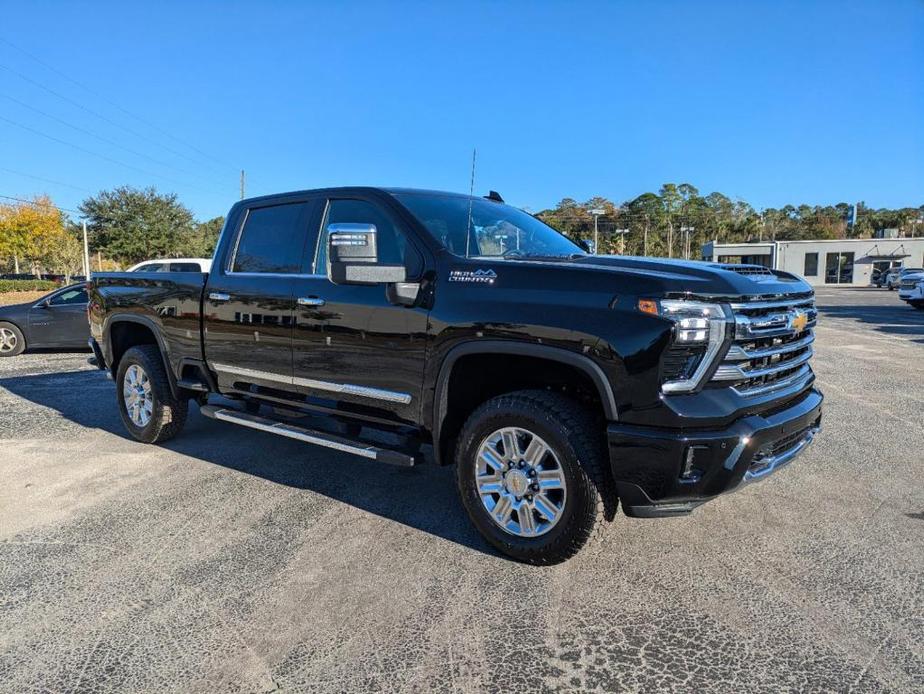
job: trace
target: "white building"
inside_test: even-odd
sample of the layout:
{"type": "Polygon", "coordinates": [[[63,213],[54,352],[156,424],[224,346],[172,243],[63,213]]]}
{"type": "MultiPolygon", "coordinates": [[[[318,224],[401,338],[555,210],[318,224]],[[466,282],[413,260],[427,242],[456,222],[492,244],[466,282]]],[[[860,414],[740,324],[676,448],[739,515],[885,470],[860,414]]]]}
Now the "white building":
{"type": "Polygon", "coordinates": [[[803,276],[811,285],[825,285],[842,284],[854,286],[870,285],[874,268],[880,270],[895,266],[924,268],[924,237],[912,238],[889,238],[782,241],[759,243],[721,244],[714,241],[703,245],[703,259],[716,262],[757,264],[803,276]]]}

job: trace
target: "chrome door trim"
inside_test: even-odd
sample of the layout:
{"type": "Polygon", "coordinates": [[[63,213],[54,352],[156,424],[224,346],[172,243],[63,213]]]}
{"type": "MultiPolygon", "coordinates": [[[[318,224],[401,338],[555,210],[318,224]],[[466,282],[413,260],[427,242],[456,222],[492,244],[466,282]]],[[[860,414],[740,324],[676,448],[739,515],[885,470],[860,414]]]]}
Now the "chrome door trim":
{"type": "Polygon", "coordinates": [[[413,397],[409,394],[364,386],[329,382],[296,377],[293,380],[295,385],[317,390],[346,394],[373,399],[402,404],[409,404],[413,397]]]}
{"type": "Polygon", "coordinates": [[[316,307],[320,307],[325,305],[325,300],[319,297],[299,297],[297,300],[298,305],[305,306],[316,307]]]}
{"type": "Polygon", "coordinates": [[[218,363],[212,363],[211,367],[220,372],[303,387],[311,389],[344,394],[402,404],[409,404],[412,400],[412,396],[408,394],[365,386],[329,382],[290,376],[218,363]]]}

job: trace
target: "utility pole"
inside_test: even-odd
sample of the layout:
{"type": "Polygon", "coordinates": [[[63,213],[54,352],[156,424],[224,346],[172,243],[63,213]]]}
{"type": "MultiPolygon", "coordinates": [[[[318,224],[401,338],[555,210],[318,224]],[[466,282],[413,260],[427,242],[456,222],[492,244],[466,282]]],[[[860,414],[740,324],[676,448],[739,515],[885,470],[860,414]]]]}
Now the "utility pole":
{"type": "Polygon", "coordinates": [[[245,173],[243,169],[240,172],[240,199],[244,199],[245,195],[245,173]]]}
{"type": "Polygon", "coordinates": [[[591,209],[590,213],[594,218],[594,254],[599,256],[599,244],[598,221],[599,216],[605,214],[605,210],[601,208],[591,209]]]}
{"type": "Polygon", "coordinates": [[[649,217],[646,213],[645,218],[644,234],[643,247],[643,255],[647,257],[648,255],[648,244],[649,222],[649,217]]]}
{"type": "Polygon", "coordinates": [[[691,251],[690,242],[691,234],[694,230],[694,227],[690,226],[681,226],[680,230],[683,235],[684,251],[684,258],[689,260],[691,251]]]}
{"type": "Polygon", "coordinates": [[[672,259],[673,245],[673,225],[672,220],[670,216],[668,216],[668,253],[668,257],[672,259]]]}
{"type": "Polygon", "coordinates": [[[102,273],[102,270],[101,251],[98,250],[97,258],[98,264],[98,271],[102,273]]]}
{"type": "Polygon", "coordinates": [[[88,246],[87,229],[86,221],[83,221],[82,225],[83,241],[83,252],[84,276],[86,280],[90,280],[90,266],[88,246]]]}
{"type": "Polygon", "coordinates": [[[620,255],[625,255],[625,234],[629,233],[629,229],[616,229],[615,232],[620,235],[620,255]]]}

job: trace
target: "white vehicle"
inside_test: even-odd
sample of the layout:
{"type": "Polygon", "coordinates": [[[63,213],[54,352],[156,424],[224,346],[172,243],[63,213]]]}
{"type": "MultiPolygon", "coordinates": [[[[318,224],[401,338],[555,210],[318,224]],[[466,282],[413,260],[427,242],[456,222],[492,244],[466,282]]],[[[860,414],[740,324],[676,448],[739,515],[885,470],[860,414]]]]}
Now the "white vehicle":
{"type": "Polygon", "coordinates": [[[920,310],[924,310],[924,272],[917,272],[903,276],[899,285],[899,298],[906,302],[913,307],[920,310]]]}
{"type": "Polygon", "coordinates": [[[129,268],[127,272],[209,272],[211,267],[211,259],[197,258],[170,258],[168,259],[156,259],[141,262],[129,268]]]}

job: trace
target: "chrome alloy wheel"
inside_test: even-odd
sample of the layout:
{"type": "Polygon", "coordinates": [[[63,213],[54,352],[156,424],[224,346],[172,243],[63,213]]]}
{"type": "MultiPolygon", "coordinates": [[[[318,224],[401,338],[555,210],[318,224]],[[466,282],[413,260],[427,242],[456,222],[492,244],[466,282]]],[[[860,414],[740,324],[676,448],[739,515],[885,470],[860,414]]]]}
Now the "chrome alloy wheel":
{"type": "Polygon", "coordinates": [[[7,328],[0,328],[0,352],[6,353],[15,351],[18,340],[16,334],[11,330],[7,328]]]}
{"type": "Polygon", "coordinates": [[[505,531],[518,537],[535,537],[545,534],[555,526],[562,514],[566,503],[567,491],[564,471],[556,455],[544,440],[537,435],[525,429],[510,427],[497,430],[482,441],[475,464],[477,491],[485,508],[494,522],[505,531]]]}
{"type": "Polygon", "coordinates": [[[151,419],[154,403],[150,380],[144,370],[138,364],[132,364],[125,372],[122,388],[123,399],[127,413],[134,424],[141,428],[145,427],[151,419]]]}

